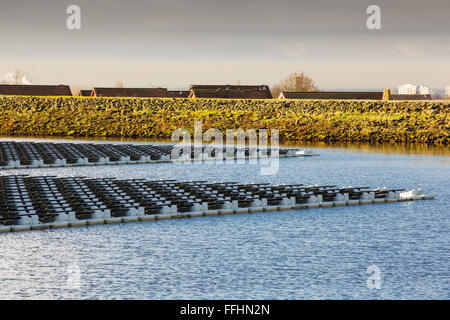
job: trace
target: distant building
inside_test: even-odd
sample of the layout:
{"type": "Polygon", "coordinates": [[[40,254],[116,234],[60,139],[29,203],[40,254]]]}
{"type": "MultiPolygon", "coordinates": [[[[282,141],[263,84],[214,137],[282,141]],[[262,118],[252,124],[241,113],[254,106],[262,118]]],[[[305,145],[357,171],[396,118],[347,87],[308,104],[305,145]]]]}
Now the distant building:
{"type": "Polygon", "coordinates": [[[190,91],[168,91],[168,93],[169,97],[178,98],[188,98],[190,93],[190,91]]]}
{"type": "Polygon", "coordinates": [[[91,93],[91,96],[96,97],[170,97],[166,88],[110,88],[94,87],[91,93]]]}
{"type": "Polygon", "coordinates": [[[80,90],[80,96],[87,96],[87,97],[91,96],[92,90],[80,90]]]}
{"type": "Polygon", "coordinates": [[[190,93],[189,98],[214,98],[237,99],[272,99],[272,95],[270,90],[267,85],[191,85],[189,89],[190,93]]]}
{"type": "Polygon", "coordinates": [[[383,92],[335,92],[327,91],[329,92],[315,91],[302,92],[286,91],[282,91],[277,99],[327,99],[360,100],[382,100],[383,92]]]}
{"type": "Polygon", "coordinates": [[[409,84],[403,84],[405,85],[400,85],[398,88],[398,94],[405,94],[410,95],[421,94],[423,95],[430,94],[430,89],[427,87],[419,85],[409,84]]]}
{"type": "Polygon", "coordinates": [[[390,99],[391,100],[431,100],[431,95],[429,94],[391,94],[390,99]]]}
{"type": "MultiPolygon", "coordinates": [[[[296,92],[282,91],[277,99],[315,99],[338,100],[383,100],[383,92],[347,92],[343,91],[339,92],[330,92],[332,91],[325,92],[321,91],[311,92],[296,92]]],[[[431,94],[390,94],[390,100],[431,100],[431,94]]]]}
{"type": "Polygon", "coordinates": [[[0,95],[37,96],[72,96],[72,94],[69,86],[65,85],[0,85],[0,95]]]}
{"type": "Polygon", "coordinates": [[[445,87],[445,96],[446,98],[450,98],[450,86],[446,86],[448,87],[445,87]]]}

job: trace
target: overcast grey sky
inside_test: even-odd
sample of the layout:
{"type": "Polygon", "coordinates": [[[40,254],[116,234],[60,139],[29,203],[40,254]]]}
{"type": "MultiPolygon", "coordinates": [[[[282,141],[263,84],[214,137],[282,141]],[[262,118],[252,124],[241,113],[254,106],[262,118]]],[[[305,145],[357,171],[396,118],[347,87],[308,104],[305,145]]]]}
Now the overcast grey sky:
{"type": "Polygon", "coordinates": [[[82,85],[113,86],[116,80],[122,80],[125,86],[146,86],[185,87],[192,83],[263,83],[272,84],[293,71],[304,71],[315,79],[320,88],[390,88],[402,83],[413,82],[438,88],[450,84],[450,0],[315,0],[311,1],[293,0],[132,0],[128,1],[110,0],[0,0],[0,76],[17,68],[29,73],[35,83],[62,83],[82,85]],[[73,3],[81,7],[81,30],[67,30],[66,25],[66,8],[73,3]],[[373,3],[381,7],[381,30],[368,30],[366,26],[367,7],[373,3]]]}

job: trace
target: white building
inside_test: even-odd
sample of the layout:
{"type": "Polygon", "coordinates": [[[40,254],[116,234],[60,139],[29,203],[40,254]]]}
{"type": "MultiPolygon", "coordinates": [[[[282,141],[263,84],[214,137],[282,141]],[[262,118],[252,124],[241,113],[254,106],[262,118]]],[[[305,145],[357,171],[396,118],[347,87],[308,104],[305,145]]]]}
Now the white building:
{"type": "Polygon", "coordinates": [[[445,87],[445,96],[446,98],[450,98],[450,86],[446,86],[448,87],[445,87]]]}
{"type": "Polygon", "coordinates": [[[430,89],[427,87],[419,85],[409,84],[403,84],[405,85],[400,85],[398,88],[398,93],[401,94],[430,94],[430,89]]]}

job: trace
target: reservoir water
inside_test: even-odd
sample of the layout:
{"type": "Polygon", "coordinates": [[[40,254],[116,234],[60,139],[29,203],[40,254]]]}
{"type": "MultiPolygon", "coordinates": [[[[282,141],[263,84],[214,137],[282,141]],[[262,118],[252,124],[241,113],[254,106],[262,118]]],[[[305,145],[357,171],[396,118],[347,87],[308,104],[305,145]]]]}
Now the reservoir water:
{"type": "Polygon", "coordinates": [[[285,183],[328,184],[377,187],[382,186],[410,189],[419,187],[436,196],[435,200],[248,214],[80,227],[0,234],[0,299],[286,299],[450,299],[450,293],[450,193],[450,149],[428,147],[400,148],[388,147],[308,145],[320,157],[280,159],[278,174],[265,176],[260,174],[260,166],[252,164],[154,164],[14,170],[0,171],[0,175],[15,174],[161,179],[285,183]],[[372,287],[374,276],[379,289],[372,287]]]}

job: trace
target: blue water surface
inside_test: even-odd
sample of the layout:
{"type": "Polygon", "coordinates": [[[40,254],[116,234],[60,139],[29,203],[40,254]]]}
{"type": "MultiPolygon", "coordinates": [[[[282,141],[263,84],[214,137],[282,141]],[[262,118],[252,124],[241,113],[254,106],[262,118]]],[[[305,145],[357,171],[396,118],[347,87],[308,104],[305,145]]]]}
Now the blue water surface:
{"type": "Polygon", "coordinates": [[[1,175],[16,174],[163,179],[282,183],[329,184],[376,187],[381,186],[410,189],[420,187],[428,194],[436,195],[436,200],[260,213],[107,225],[0,234],[0,299],[299,299],[450,299],[449,268],[450,158],[446,152],[442,154],[389,152],[359,148],[314,148],[320,157],[280,159],[278,174],[266,176],[261,175],[259,164],[153,164],[0,171],[1,175]],[[369,265],[379,269],[379,289],[368,286],[369,265]]]}

